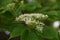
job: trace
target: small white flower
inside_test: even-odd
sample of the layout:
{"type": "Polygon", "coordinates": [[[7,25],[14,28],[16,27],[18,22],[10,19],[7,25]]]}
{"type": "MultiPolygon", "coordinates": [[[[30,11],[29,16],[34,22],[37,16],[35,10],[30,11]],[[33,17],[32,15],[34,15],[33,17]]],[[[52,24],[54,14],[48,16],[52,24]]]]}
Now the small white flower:
{"type": "Polygon", "coordinates": [[[11,33],[8,31],[4,31],[6,35],[9,35],[11,33]]]}
{"type": "Polygon", "coordinates": [[[26,24],[30,24],[32,21],[31,20],[27,20],[26,22],[25,20],[26,24]]]}
{"type": "Polygon", "coordinates": [[[44,23],[40,22],[39,21],[39,25],[46,25],[44,23]]]}
{"type": "Polygon", "coordinates": [[[53,27],[57,29],[58,28],[59,28],[60,23],[58,22],[60,21],[56,21],[53,23],[53,27]]]}
{"type": "Polygon", "coordinates": [[[45,17],[43,14],[42,17],[45,17]]]}
{"type": "Polygon", "coordinates": [[[40,31],[38,32],[42,32],[44,27],[40,26],[36,26],[35,30],[40,31]]]}

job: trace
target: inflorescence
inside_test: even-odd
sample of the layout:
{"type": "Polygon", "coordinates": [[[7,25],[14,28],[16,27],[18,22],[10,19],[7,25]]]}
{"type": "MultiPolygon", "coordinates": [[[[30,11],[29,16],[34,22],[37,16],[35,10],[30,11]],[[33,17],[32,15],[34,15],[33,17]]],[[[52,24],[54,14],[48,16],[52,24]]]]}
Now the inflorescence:
{"type": "Polygon", "coordinates": [[[16,21],[24,21],[26,25],[27,24],[30,28],[32,28],[38,31],[42,31],[44,27],[42,26],[46,25],[42,22],[48,18],[48,16],[43,14],[37,13],[33,13],[35,14],[32,13],[30,14],[23,14],[16,18],[16,21]]]}

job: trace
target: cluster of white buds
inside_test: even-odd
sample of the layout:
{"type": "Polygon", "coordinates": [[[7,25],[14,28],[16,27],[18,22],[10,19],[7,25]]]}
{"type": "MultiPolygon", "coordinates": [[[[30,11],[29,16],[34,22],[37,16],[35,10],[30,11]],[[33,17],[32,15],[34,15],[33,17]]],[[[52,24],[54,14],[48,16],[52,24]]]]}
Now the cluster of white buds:
{"type": "Polygon", "coordinates": [[[17,20],[15,21],[24,21],[28,26],[29,24],[30,28],[33,28],[39,31],[42,31],[43,27],[43,25],[46,25],[41,21],[39,20],[46,20],[48,17],[49,16],[45,15],[38,13],[33,13],[35,14],[32,13],[30,14],[25,14],[21,15],[15,19],[17,20]]]}
{"type": "Polygon", "coordinates": [[[42,26],[46,25],[42,22],[41,21],[38,25],[37,24],[35,29],[38,31],[42,32],[42,31],[44,27],[42,26]]]}
{"type": "Polygon", "coordinates": [[[31,20],[38,20],[36,19],[40,20],[38,19],[43,20],[44,20],[48,18],[48,16],[47,15],[39,14],[40,13],[34,14],[36,13],[32,14],[33,13],[29,14],[25,14],[21,15],[16,19],[19,20],[20,18],[20,21],[24,21],[31,20]]]}
{"type": "Polygon", "coordinates": [[[7,6],[8,9],[13,9],[15,5],[15,3],[9,3],[7,6]]]}
{"type": "Polygon", "coordinates": [[[22,4],[24,4],[24,1],[22,0],[21,3],[22,4]]]}

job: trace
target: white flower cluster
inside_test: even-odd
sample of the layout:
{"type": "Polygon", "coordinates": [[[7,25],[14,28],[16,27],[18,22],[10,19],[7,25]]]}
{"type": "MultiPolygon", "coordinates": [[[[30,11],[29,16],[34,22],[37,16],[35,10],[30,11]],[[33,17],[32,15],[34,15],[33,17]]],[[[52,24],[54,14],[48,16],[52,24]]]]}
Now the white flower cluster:
{"type": "Polygon", "coordinates": [[[32,14],[34,13],[30,14],[25,14],[21,15],[15,19],[18,21],[23,21],[32,28],[37,29],[35,30],[42,31],[44,23],[43,24],[42,20],[46,20],[48,17],[49,16],[41,14],[37,13],[32,14]],[[32,26],[33,26],[34,27],[32,27],[32,26]]]}

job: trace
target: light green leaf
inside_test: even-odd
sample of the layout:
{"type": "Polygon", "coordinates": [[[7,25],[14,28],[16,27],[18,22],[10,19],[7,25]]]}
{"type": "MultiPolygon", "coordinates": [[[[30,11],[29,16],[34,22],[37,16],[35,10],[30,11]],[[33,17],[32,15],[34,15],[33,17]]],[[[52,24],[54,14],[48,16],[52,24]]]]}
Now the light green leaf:
{"type": "Polygon", "coordinates": [[[49,11],[45,14],[47,14],[51,22],[52,19],[52,21],[59,20],[60,18],[59,14],[60,16],[60,11],[49,11]]]}

